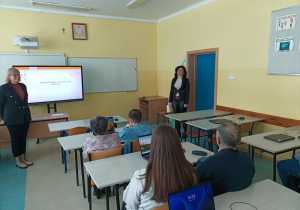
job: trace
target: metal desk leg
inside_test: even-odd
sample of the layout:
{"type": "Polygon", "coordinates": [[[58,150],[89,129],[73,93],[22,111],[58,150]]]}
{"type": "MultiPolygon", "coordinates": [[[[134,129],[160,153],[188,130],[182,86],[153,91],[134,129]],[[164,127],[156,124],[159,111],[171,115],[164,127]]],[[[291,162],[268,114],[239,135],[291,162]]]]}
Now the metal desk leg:
{"type": "Polygon", "coordinates": [[[83,193],[83,197],[86,198],[85,184],[84,175],[83,162],[82,149],[81,148],[79,149],[80,155],[81,167],[82,179],[83,193]]]}
{"type": "Polygon", "coordinates": [[[117,184],[113,187],[115,187],[116,198],[117,210],[120,210],[119,193],[119,185],[117,184]]]}
{"type": "Polygon", "coordinates": [[[109,210],[109,187],[107,187],[105,188],[106,200],[106,209],[109,210]]]}
{"type": "Polygon", "coordinates": [[[273,154],[273,181],[276,182],[276,154],[273,154]]]}
{"type": "Polygon", "coordinates": [[[185,143],[186,142],[186,138],[187,128],[187,124],[186,126],[185,121],[182,121],[184,131],[185,137],[184,135],[185,139],[185,143]]]}
{"type": "Polygon", "coordinates": [[[198,129],[198,140],[197,138],[198,144],[196,145],[200,146],[200,129],[198,129]]]}
{"type": "Polygon", "coordinates": [[[252,159],[254,160],[255,147],[252,146],[252,159]]]}
{"type": "Polygon", "coordinates": [[[208,137],[210,140],[210,149],[213,153],[213,143],[212,136],[213,138],[212,131],[213,130],[209,130],[208,133],[208,137]]]}
{"type": "Polygon", "coordinates": [[[67,163],[66,156],[66,152],[64,149],[63,154],[63,156],[65,168],[65,173],[67,173],[67,163]]]}
{"type": "Polygon", "coordinates": [[[192,126],[190,126],[190,143],[192,143],[192,126]]]}
{"type": "Polygon", "coordinates": [[[77,149],[74,150],[75,156],[75,162],[76,172],[76,176],[77,186],[79,186],[78,170],[78,166],[77,153],[77,149]]]}

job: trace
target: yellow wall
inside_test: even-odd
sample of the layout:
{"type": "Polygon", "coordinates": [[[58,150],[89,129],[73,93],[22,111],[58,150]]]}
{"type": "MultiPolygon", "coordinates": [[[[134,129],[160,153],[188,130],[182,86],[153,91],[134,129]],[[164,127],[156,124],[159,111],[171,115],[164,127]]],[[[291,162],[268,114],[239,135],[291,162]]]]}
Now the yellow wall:
{"type": "MultiPolygon", "coordinates": [[[[157,24],[90,18],[62,15],[58,15],[0,9],[0,26],[1,30],[0,37],[0,52],[13,53],[23,53],[19,46],[13,46],[12,36],[37,36],[39,41],[40,50],[30,50],[30,53],[62,53],[67,57],[95,57],[118,58],[137,58],[138,80],[138,91],[128,92],[101,93],[89,94],[85,94],[85,100],[81,102],[61,103],[57,104],[58,112],[67,112],[70,116],[71,120],[83,119],[90,118],[99,114],[104,115],[120,115],[127,118],[128,112],[133,108],[138,108],[138,97],[157,94],[157,24]],[[88,40],[72,40],[71,23],[86,23],[88,31],[88,40]],[[66,29],[63,35],[62,28],[66,29]]],[[[31,106],[32,114],[43,114],[45,106],[31,106]]]]}
{"type": "Polygon", "coordinates": [[[291,76],[267,75],[268,53],[269,49],[270,20],[272,11],[300,4],[299,0],[284,1],[280,0],[216,0],[216,1],[182,14],[158,23],[157,30],[158,34],[157,38],[158,46],[157,58],[158,70],[158,87],[160,95],[164,96],[168,96],[171,79],[173,76],[173,69],[179,64],[181,59],[186,57],[186,51],[200,50],[219,47],[217,105],[230,107],[300,120],[300,76],[291,76]],[[228,80],[231,75],[236,76],[236,80],[228,80]]]}

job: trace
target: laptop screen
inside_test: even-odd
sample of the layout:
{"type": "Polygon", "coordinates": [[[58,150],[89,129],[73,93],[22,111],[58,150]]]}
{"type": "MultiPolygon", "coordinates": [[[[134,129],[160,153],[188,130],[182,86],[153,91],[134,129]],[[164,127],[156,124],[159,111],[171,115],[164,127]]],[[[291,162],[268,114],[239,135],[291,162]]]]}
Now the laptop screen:
{"type": "Polygon", "coordinates": [[[114,133],[115,129],[114,131],[114,122],[113,117],[107,117],[108,122],[108,126],[107,133],[109,134],[114,133]]]}
{"type": "Polygon", "coordinates": [[[212,188],[210,182],[205,182],[194,187],[184,190],[178,192],[172,193],[168,196],[169,205],[169,209],[172,210],[205,210],[213,210],[215,209],[213,197],[212,188]]]}
{"type": "Polygon", "coordinates": [[[142,156],[146,154],[149,154],[150,152],[150,147],[152,135],[144,135],[146,136],[141,136],[138,138],[141,151],[142,156]]]}

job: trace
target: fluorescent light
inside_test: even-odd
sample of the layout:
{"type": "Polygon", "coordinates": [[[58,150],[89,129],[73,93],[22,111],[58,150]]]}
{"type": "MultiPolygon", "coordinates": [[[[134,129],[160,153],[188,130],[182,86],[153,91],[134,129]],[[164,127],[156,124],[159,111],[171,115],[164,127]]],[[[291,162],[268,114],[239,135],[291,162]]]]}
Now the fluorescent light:
{"type": "Polygon", "coordinates": [[[92,9],[89,7],[87,7],[72,5],[63,4],[51,2],[47,2],[32,0],[32,5],[35,6],[39,6],[55,8],[67,9],[71,10],[82,11],[89,11],[92,9]]]}
{"type": "Polygon", "coordinates": [[[128,3],[126,7],[128,8],[126,9],[133,9],[139,6],[148,0],[132,0],[132,1],[128,3]]]}

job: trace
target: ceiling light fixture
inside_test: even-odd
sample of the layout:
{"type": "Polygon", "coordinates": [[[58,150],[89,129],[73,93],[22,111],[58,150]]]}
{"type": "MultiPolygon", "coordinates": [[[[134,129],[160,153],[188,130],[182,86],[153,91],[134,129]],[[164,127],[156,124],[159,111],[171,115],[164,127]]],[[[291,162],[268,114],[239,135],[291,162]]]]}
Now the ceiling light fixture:
{"type": "Polygon", "coordinates": [[[73,5],[59,4],[61,3],[48,2],[38,1],[32,0],[32,5],[35,6],[42,6],[56,8],[67,9],[71,10],[82,11],[88,12],[92,9],[90,7],[86,7],[73,5]]]}
{"type": "Polygon", "coordinates": [[[133,9],[139,6],[148,0],[133,0],[126,5],[127,9],[133,9]]]}

